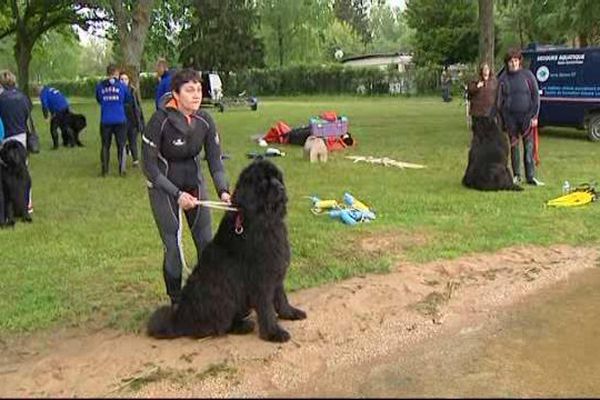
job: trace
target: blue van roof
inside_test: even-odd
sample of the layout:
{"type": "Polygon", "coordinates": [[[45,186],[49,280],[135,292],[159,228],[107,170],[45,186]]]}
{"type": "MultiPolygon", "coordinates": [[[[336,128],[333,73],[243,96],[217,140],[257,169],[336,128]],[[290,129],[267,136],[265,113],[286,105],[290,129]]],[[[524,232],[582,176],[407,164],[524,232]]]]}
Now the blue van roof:
{"type": "Polygon", "coordinates": [[[525,55],[530,54],[542,53],[569,52],[579,52],[600,51],[600,47],[586,47],[576,48],[564,46],[559,46],[549,45],[539,46],[532,47],[528,47],[521,52],[525,55]]]}

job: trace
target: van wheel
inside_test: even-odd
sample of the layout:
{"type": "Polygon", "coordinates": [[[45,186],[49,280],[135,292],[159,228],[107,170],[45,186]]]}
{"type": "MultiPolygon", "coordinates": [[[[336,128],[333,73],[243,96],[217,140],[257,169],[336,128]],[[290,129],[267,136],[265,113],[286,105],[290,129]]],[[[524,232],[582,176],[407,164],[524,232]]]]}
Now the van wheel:
{"type": "Polygon", "coordinates": [[[600,114],[594,114],[590,119],[588,123],[588,138],[592,141],[600,141],[600,114]]]}

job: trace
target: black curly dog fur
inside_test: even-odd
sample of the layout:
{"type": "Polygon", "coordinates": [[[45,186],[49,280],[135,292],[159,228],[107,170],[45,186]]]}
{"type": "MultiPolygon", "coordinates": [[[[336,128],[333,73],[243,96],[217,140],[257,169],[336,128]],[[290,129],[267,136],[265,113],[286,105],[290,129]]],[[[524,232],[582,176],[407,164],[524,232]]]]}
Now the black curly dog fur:
{"type": "Polygon", "coordinates": [[[28,212],[28,205],[26,199],[26,193],[27,189],[31,184],[31,178],[26,164],[27,156],[27,151],[21,143],[15,140],[5,142],[0,150],[0,227],[7,226],[14,226],[15,222],[15,217],[19,217],[26,222],[33,222],[28,212]]]}
{"type": "Polygon", "coordinates": [[[509,144],[506,135],[502,133],[494,119],[490,117],[477,117],[472,120],[473,136],[469,153],[468,165],[464,176],[462,182],[464,186],[475,189],[488,191],[507,190],[513,190],[518,191],[523,189],[521,187],[513,183],[512,175],[508,167],[509,144]]]}
{"type": "Polygon", "coordinates": [[[182,336],[197,337],[216,336],[228,333],[242,334],[254,331],[254,322],[247,317],[252,309],[256,311],[260,338],[275,342],[284,342],[290,340],[290,334],[279,325],[277,319],[297,320],[306,318],[305,312],[290,305],[287,299],[283,284],[290,261],[290,249],[285,221],[287,197],[282,174],[274,164],[266,160],[258,160],[246,167],[241,173],[232,197],[232,202],[240,211],[229,211],[225,214],[213,239],[204,250],[199,261],[183,288],[181,301],[177,309],[167,306],[157,309],[151,317],[147,329],[149,335],[158,338],[173,338],[182,336]],[[236,234],[236,227],[243,227],[243,232],[236,234]]]}
{"type": "Polygon", "coordinates": [[[84,115],[75,113],[69,112],[66,117],[66,124],[68,128],[67,132],[61,132],[63,146],[68,147],[73,147],[77,146],[82,147],[83,145],[80,140],[79,136],[81,132],[87,125],[86,119],[84,115]]]}

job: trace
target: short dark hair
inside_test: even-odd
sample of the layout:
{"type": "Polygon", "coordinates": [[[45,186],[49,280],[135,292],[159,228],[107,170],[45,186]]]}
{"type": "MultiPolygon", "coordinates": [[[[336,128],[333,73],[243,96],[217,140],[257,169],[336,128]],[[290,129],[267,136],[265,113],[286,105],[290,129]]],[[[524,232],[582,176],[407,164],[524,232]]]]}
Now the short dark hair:
{"type": "Polygon", "coordinates": [[[516,58],[520,60],[523,58],[521,50],[517,48],[510,48],[507,52],[504,58],[504,63],[508,65],[508,61],[513,58],[516,58]]]}
{"type": "Polygon", "coordinates": [[[106,69],[108,77],[113,75],[120,70],[118,68],[114,63],[113,65],[112,63],[108,65],[106,69]]]}
{"type": "Polygon", "coordinates": [[[177,71],[173,76],[171,82],[171,90],[174,92],[179,93],[181,87],[185,84],[189,82],[195,82],[202,83],[201,77],[199,73],[195,70],[191,68],[185,68],[177,71]]]}

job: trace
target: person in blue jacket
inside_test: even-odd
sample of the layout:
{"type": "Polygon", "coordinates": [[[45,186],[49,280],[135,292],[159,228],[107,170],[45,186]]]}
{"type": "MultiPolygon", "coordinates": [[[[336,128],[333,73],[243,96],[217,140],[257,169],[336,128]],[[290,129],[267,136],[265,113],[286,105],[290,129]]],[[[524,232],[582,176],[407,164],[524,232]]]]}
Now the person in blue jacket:
{"type": "Polygon", "coordinates": [[[156,72],[159,79],[159,83],[156,90],[155,101],[156,110],[160,109],[159,108],[159,101],[164,94],[171,91],[171,85],[172,71],[168,67],[167,61],[164,59],[158,59],[156,66],[156,72]]]}
{"type": "Polygon", "coordinates": [[[96,88],[96,97],[101,109],[101,119],[100,130],[102,143],[101,156],[101,175],[106,176],[109,169],[109,162],[111,141],[114,134],[117,146],[117,152],[119,167],[119,174],[124,177],[126,164],[125,148],[127,129],[127,120],[125,112],[125,103],[131,100],[129,91],[125,84],[119,79],[119,69],[112,64],[107,67],[107,78],[99,83],[96,88]]]}
{"type": "Polygon", "coordinates": [[[38,87],[38,91],[44,117],[44,119],[48,119],[48,113],[50,113],[50,131],[53,142],[53,149],[58,149],[59,145],[58,128],[60,128],[62,138],[63,146],[67,146],[68,142],[67,138],[69,134],[68,118],[69,112],[69,105],[68,101],[60,91],[54,88],[47,86],[38,87]]]}

